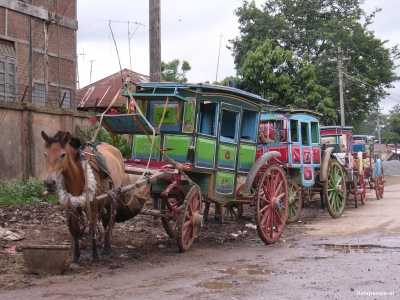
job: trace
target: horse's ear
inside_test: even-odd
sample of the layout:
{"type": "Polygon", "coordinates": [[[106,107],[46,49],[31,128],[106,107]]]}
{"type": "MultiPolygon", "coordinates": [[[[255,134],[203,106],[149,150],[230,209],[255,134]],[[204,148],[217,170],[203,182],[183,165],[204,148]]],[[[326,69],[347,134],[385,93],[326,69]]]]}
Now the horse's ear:
{"type": "Polygon", "coordinates": [[[68,132],[67,131],[63,137],[63,139],[67,145],[71,140],[71,134],[68,132]]]}
{"type": "Polygon", "coordinates": [[[44,131],[41,131],[41,135],[43,139],[47,142],[50,138],[44,131]]]}

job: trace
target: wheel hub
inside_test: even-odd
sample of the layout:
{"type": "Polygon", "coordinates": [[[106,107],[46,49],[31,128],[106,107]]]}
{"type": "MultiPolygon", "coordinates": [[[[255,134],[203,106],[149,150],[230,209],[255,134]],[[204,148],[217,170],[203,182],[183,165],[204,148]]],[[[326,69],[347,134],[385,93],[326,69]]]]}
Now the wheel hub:
{"type": "Polygon", "coordinates": [[[281,199],[273,198],[271,202],[272,202],[272,208],[277,210],[281,210],[283,207],[283,203],[281,199]]]}
{"type": "Polygon", "coordinates": [[[198,212],[194,212],[194,213],[191,218],[192,227],[198,227],[198,226],[202,227],[203,225],[203,215],[199,214],[198,212]]]}

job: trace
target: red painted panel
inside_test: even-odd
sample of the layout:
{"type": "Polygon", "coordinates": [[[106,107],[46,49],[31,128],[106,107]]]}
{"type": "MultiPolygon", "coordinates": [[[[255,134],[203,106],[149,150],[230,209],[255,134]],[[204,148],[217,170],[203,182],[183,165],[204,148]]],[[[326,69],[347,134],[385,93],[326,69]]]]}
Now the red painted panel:
{"type": "MultiPolygon", "coordinates": [[[[279,157],[271,159],[272,162],[278,162],[276,161],[283,162],[288,162],[288,146],[284,145],[286,146],[267,146],[268,151],[276,151],[280,153],[282,155],[279,157]]],[[[257,158],[259,157],[258,154],[260,148],[257,148],[257,158]]]]}
{"type": "Polygon", "coordinates": [[[311,148],[313,149],[313,160],[315,164],[320,164],[321,160],[321,150],[319,146],[311,148]]]}
{"type": "Polygon", "coordinates": [[[292,155],[293,163],[300,163],[300,146],[292,146],[292,155]]]}
{"type": "Polygon", "coordinates": [[[312,175],[313,171],[312,168],[304,168],[304,179],[306,180],[310,180],[312,179],[312,175]]]}
{"type": "Polygon", "coordinates": [[[312,160],[311,159],[311,149],[309,148],[303,148],[302,151],[303,159],[303,163],[306,164],[311,164],[312,160]]]}

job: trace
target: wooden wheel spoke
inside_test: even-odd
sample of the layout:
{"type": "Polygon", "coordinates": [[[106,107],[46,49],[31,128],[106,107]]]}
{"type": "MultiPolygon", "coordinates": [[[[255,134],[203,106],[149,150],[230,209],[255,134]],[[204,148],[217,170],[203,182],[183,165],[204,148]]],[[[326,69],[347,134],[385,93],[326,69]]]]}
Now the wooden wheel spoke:
{"type": "Polygon", "coordinates": [[[286,220],[286,215],[290,212],[288,203],[289,193],[288,184],[284,170],[279,165],[274,164],[270,165],[264,170],[262,175],[258,184],[257,203],[257,219],[258,225],[257,227],[260,238],[267,244],[274,243],[281,236],[286,220]],[[279,208],[275,208],[275,205],[278,205],[279,200],[279,208]]]}

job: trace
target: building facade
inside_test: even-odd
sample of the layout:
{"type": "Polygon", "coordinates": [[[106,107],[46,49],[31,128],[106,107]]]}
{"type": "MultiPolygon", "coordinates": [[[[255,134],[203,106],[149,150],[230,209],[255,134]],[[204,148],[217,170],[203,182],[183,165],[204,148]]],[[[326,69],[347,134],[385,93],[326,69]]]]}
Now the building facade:
{"type": "Polygon", "coordinates": [[[39,106],[76,109],[77,105],[76,98],[76,73],[77,65],[76,42],[78,25],[77,18],[77,0],[26,0],[22,1],[10,0],[0,0],[0,101],[30,103],[39,106]]]}

